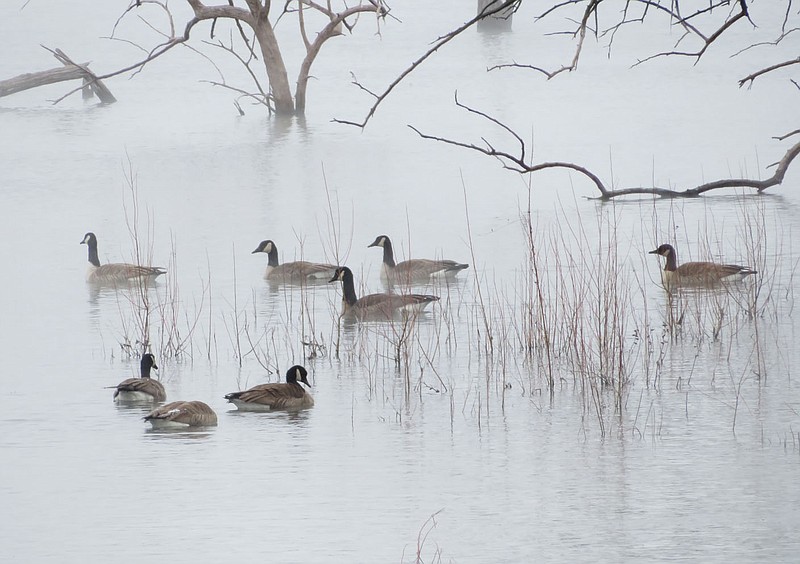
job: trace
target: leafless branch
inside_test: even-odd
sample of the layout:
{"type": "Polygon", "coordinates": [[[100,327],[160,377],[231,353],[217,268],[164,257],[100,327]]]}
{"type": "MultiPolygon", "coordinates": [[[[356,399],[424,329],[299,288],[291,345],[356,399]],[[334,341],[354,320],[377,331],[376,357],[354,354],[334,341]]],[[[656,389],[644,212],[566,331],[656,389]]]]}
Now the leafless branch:
{"type": "Polygon", "coordinates": [[[269,94],[264,90],[259,80],[249,63],[249,60],[246,60],[231,46],[226,45],[219,41],[215,43],[204,42],[211,46],[222,50],[230,54],[242,64],[254,83],[260,95],[252,94],[240,89],[231,87],[224,83],[210,82],[212,84],[225,87],[257,99],[261,96],[262,102],[269,106],[267,102],[270,98],[269,94]]]}
{"type": "MultiPolygon", "coordinates": [[[[202,82],[227,89],[241,94],[240,98],[244,97],[252,99],[258,103],[266,106],[272,111],[269,97],[263,94],[263,92],[258,94],[249,92],[239,88],[228,85],[229,84],[213,81],[200,81],[202,82]]],[[[244,112],[239,108],[239,112],[243,115],[244,112]]]]}
{"type": "Polygon", "coordinates": [[[799,134],[800,134],[800,129],[796,129],[796,130],[790,132],[786,134],[781,136],[777,136],[773,137],[773,139],[780,140],[784,140],[794,135],[799,134]]]}
{"type": "Polygon", "coordinates": [[[491,71],[498,70],[506,68],[516,68],[532,70],[536,71],[545,75],[548,80],[552,78],[558,74],[563,68],[556,71],[548,71],[540,67],[532,65],[525,64],[521,64],[515,62],[509,63],[495,65],[486,69],[491,72],[491,71]]]}
{"type": "MultiPolygon", "coordinates": [[[[622,196],[641,195],[656,196],[664,198],[678,198],[697,197],[706,192],[722,188],[754,188],[759,193],[773,186],[781,184],[790,164],[800,153],[800,141],[792,146],[776,164],[776,170],[772,176],[764,180],[744,179],[721,179],[683,190],[676,190],[654,186],[648,187],[635,187],[620,189],[609,189],[597,174],[578,164],[560,161],[531,164],[527,163],[525,147],[520,136],[515,133],[506,125],[486,114],[457,102],[458,106],[493,123],[512,135],[520,147],[516,153],[497,149],[483,137],[481,145],[446,138],[424,133],[412,125],[408,126],[422,138],[468,149],[498,159],[504,168],[524,174],[534,173],[542,170],[558,168],[576,171],[588,178],[595,186],[600,193],[599,200],[608,200],[622,196]]],[[[783,137],[784,139],[800,131],[795,131],[783,137]]]]}
{"type": "MultiPolygon", "coordinates": [[[[696,36],[702,40],[703,44],[699,50],[695,51],[671,51],[658,53],[640,60],[632,66],[635,66],[665,56],[683,56],[695,58],[695,65],[711,45],[722,35],[738,21],[742,19],[749,19],[749,14],[746,0],[736,0],[740,10],[727,18],[723,24],[711,34],[708,37],[701,33],[695,28],[686,28],[692,30],[696,36]]],[[[679,23],[686,27],[687,18],[680,18],[679,23]]],[[[717,6],[712,5],[706,10],[710,11],[717,6]]],[[[653,4],[653,2],[648,2],[648,4],[653,4]]],[[[673,14],[678,17],[677,13],[673,14]]],[[[676,1],[674,5],[678,5],[676,1]]]]}
{"type": "Polygon", "coordinates": [[[740,88],[749,82],[751,87],[756,78],[757,78],[773,71],[789,66],[800,63],[800,55],[797,58],[775,64],[755,72],[740,80],[739,83],[740,88]]]}
{"type": "Polygon", "coordinates": [[[477,16],[469,20],[454,30],[434,41],[432,46],[422,56],[417,59],[396,78],[381,94],[377,95],[376,100],[369,110],[365,118],[359,122],[347,120],[333,119],[334,122],[358,127],[363,129],[376,112],[378,107],[400,83],[420,65],[441,48],[481,20],[496,14],[510,9],[515,11],[519,6],[522,0],[496,0],[484,8],[477,16]]]}
{"type": "Polygon", "coordinates": [[[736,56],[744,52],[754,48],[766,45],[777,45],[783,41],[786,37],[792,33],[800,30],[800,28],[787,29],[792,9],[792,0],[788,0],[784,14],[784,18],[781,27],[781,34],[773,41],[756,43],[746,47],[735,53],[733,56],[736,56]]]}

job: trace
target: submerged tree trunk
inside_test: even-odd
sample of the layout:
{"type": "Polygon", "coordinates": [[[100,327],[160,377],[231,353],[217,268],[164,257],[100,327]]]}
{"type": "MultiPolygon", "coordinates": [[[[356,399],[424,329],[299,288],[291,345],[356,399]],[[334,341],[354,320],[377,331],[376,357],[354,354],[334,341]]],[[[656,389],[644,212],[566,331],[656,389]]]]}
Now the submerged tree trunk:
{"type": "MultiPolygon", "coordinates": [[[[490,15],[481,19],[477,23],[477,29],[480,31],[510,31],[512,26],[512,18],[515,6],[511,5],[495,14],[490,15]]],[[[501,0],[478,0],[477,14],[481,15],[484,11],[491,10],[501,3],[501,0]]]]}
{"type": "Polygon", "coordinates": [[[286,69],[274,31],[266,15],[262,14],[256,20],[253,28],[262,53],[263,60],[267,73],[276,113],[280,115],[294,115],[295,107],[286,69]]]}

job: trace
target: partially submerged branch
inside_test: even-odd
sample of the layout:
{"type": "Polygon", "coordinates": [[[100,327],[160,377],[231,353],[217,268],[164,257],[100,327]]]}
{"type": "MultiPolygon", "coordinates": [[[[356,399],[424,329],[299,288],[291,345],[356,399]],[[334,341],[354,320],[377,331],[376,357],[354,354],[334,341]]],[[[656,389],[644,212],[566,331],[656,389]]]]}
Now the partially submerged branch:
{"type": "MultiPolygon", "coordinates": [[[[456,99],[456,106],[485,119],[500,127],[513,136],[519,146],[516,153],[497,149],[483,137],[482,144],[464,142],[424,133],[412,125],[407,126],[423,138],[468,149],[498,159],[504,168],[523,174],[527,174],[549,169],[566,169],[578,172],[591,181],[600,193],[599,200],[609,200],[620,196],[642,195],[655,196],[663,198],[696,197],[708,191],[724,188],[753,188],[759,193],[773,186],[781,184],[790,165],[800,152],[800,141],[790,147],[781,159],[772,166],[776,166],[774,174],[769,178],[763,180],[747,179],[720,179],[683,190],[677,190],[655,186],[649,187],[633,187],[621,189],[609,189],[597,174],[582,166],[574,163],[557,161],[534,164],[527,162],[525,145],[520,136],[514,132],[507,126],[491,116],[462,104],[456,99]]],[[[784,139],[799,132],[795,131],[781,137],[784,139]]]]}
{"type": "MultiPolygon", "coordinates": [[[[52,49],[42,46],[54,56],[58,61],[62,63],[63,67],[32,73],[23,74],[9,79],[0,81],[0,97],[45,85],[71,80],[80,79],[84,80],[82,86],[76,88],[71,92],[82,91],[89,91],[98,96],[101,102],[109,104],[113,103],[117,100],[110,91],[102,82],[88,67],[88,63],[79,64],[75,62],[59,49],[52,49]]],[[[58,103],[63,97],[53,102],[58,103]]],[[[92,96],[89,94],[84,97],[92,96]]]]}

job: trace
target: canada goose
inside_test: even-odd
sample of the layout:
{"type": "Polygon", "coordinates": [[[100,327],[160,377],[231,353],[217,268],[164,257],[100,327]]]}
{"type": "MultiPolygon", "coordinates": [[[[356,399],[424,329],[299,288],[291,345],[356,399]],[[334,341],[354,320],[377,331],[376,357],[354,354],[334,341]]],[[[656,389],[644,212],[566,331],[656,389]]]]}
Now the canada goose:
{"type": "Polygon", "coordinates": [[[87,282],[110,283],[117,283],[135,280],[151,280],[166,273],[166,269],[159,267],[144,266],[124,263],[115,263],[100,265],[97,249],[97,239],[94,233],[88,231],[80,243],[88,245],[88,258],[90,265],[86,276],[87,282]]]}
{"type": "Polygon", "coordinates": [[[418,313],[422,311],[431,303],[440,299],[437,295],[377,293],[358,298],[355,291],[353,273],[348,267],[339,267],[329,282],[341,281],[343,289],[343,315],[351,315],[360,318],[377,316],[387,318],[397,312],[408,313],[418,313]]]}
{"type": "Polygon", "coordinates": [[[294,365],[286,373],[286,383],[268,383],[255,386],[245,391],[233,392],[224,396],[229,402],[234,404],[240,411],[269,411],[275,409],[307,408],[314,405],[314,399],[299,383],[311,387],[307,380],[307,371],[303,366],[294,365]]]}
{"type": "Polygon", "coordinates": [[[395,263],[391,241],[387,235],[380,235],[367,247],[383,247],[383,261],[381,271],[381,280],[388,285],[400,283],[427,282],[433,277],[439,277],[454,278],[462,270],[468,268],[469,264],[458,263],[451,260],[412,259],[395,263]]]}
{"type": "Polygon", "coordinates": [[[673,246],[666,244],[662,244],[656,249],[647,253],[661,255],[666,258],[666,264],[662,273],[662,282],[665,287],[684,285],[712,285],[724,282],[734,282],[739,281],[750,275],[758,272],[746,266],[708,262],[688,262],[678,266],[676,252],[673,246]]]}
{"type": "Polygon", "coordinates": [[[264,277],[265,279],[282,281],[322,281],[326,280],[333,274],[336,269],[335,265],[308,262],[304,261],[288,262],[283,264],[279,264],[278,257],[278,251],[273,241],[269,240],[263,240],[251,254],[260,253],[264,253],[268,254],[268,263],[264,277]]]}
{"type": "Polygon", "coordinates": [[[176,401],[161,406],[148,413],[143,419],[150,422],[154,429],[175,429],[193,427],[217,426],[217,416],[211,407],[201,401],[176,401]]]}
{"type": "Polygon", "coordinates": [[[150,353],[146,353],[142,355],[140,363],[140,373],[142,375],[138,378],[129,378],[124,380],[117,385],[113,397],[114,401],[128,402],[143,401],[149,401],[162,402],[166,400],[166,393],[162,384],[157,380],[151,378],[150,373],[151,369],[158,369],[154,355],[150,353]]]}

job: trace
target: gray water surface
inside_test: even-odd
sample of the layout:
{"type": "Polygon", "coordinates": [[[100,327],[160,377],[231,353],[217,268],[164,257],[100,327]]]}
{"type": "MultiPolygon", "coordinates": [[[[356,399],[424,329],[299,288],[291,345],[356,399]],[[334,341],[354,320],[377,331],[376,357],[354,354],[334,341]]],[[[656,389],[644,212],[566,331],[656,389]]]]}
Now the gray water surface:
{"type": "MultiPolygon", "coordinates": [[[[211,64],[181,48],[134,77],[108,81],[119,102],[106,108],[74,96],[54,106],[64,84],[0,99],[0,242],[3,363],[0,399],[0,560],[25,562],[142,561],[414,562],[419,548],[424,562],[795,561],[798,555],[800,394],[792,367],[798,363],[795,295],[800,223],[797,170],[764,196],[728,191],[689,201],[629,201],[600,204],[584,179],[561,172],[521,177],[476,153],[421,139],[406,126],[477,144],[484,135],[513,148],[514,142],[453,105],[453,96],[503,120],[534,143],[535,159],[577,161],[621,186],[647,184],[687,186],[723,176],[760,176],[789,146],[771,138],[795,127],[798,118],[797,89],[775,82],[740,91],[735,81],[772,54],[757,51],[729,61],[723,45],[696,66],[671,58],[630,69],[631,56],[588,46],[580,70],[549,82],[529,73],[484,71],[488,66],[541,53],[549,61],[564,61],[565,51],[547,48],[529,13],[519,13],[510,35],[466,34],[423,66],[386,101],[364,132],[330,121],[363,117],[372,99],[350,83],[350,72],[377,91],[441,35],[470,17],[473,7],[447,1],[432,13],[418,5],[396,7],[403,23],[388,22],[377,38],[368,24],[331,43],[315,65],[306,120],[283,123],[250,106],[238,117],[231,93],[200,82],[217,78],[211,64]],[[380,291],[380,251],[366,246],[383,232],[392,236],[398,257],[450,258],[472,264],[455,283],[414,288],[443,299],[414,323],[338,324],[341,290],[337,283],[304,288],[270,286],[262,278],[267,257],[249,254],[263,238],[275,240],[283,260],[304,259],[348,264],[360,293],[380,291]],[[152,433],[141,419],[145,408],[115,406],[109,387],[137,373],[140,307],[150,303],[150,340],[169,399],[201,399],[217,410],[219,427],[194,432],[152,433]],[[664,241],[678,245],[680,261],[709,259],[757,265],[760,277],[729,292],[688,292],[670,301],[659,283],[659,259],[646,253],[664,241]],[[240,414],[222,399],[227,392],[278,379],[295,362],[309,369],[315,408],[295,413],[240,414]],[[99,235],[101,261],[131,261],[135,231],[147,262],[169,267],[169,275],[143,293],[86,285],[86,247],[78,245],[87,230],[99,235]],[[529,207],[541,277],[542,301],[533,290],[525,225],[529,207]],[[557,343],[549,362],[542,348],[543,324],[527,323],[541,310],[557,343]],[[616,316],[602,316],[601,300],[613,295],[616,316]]],[[[63,6],[6,3],[0,9],[0,30],[15,52],[0,56],[0,79],[56,65],[38,43],[60,48],[104,73],[140,56],[131,45],[106,40],[122,7],[81,2],[63,6]]],[[[230,81],[246,81],[233,61],[219,59],[230,81]]],[[[134,25],[126,31],[142,42],[153,39],[134,25]]],[[[650,38],[633,35],[632,44],[649,46],[650,38]]],[[[296,66],[297,46],[286,57],[296,66]]]]}

